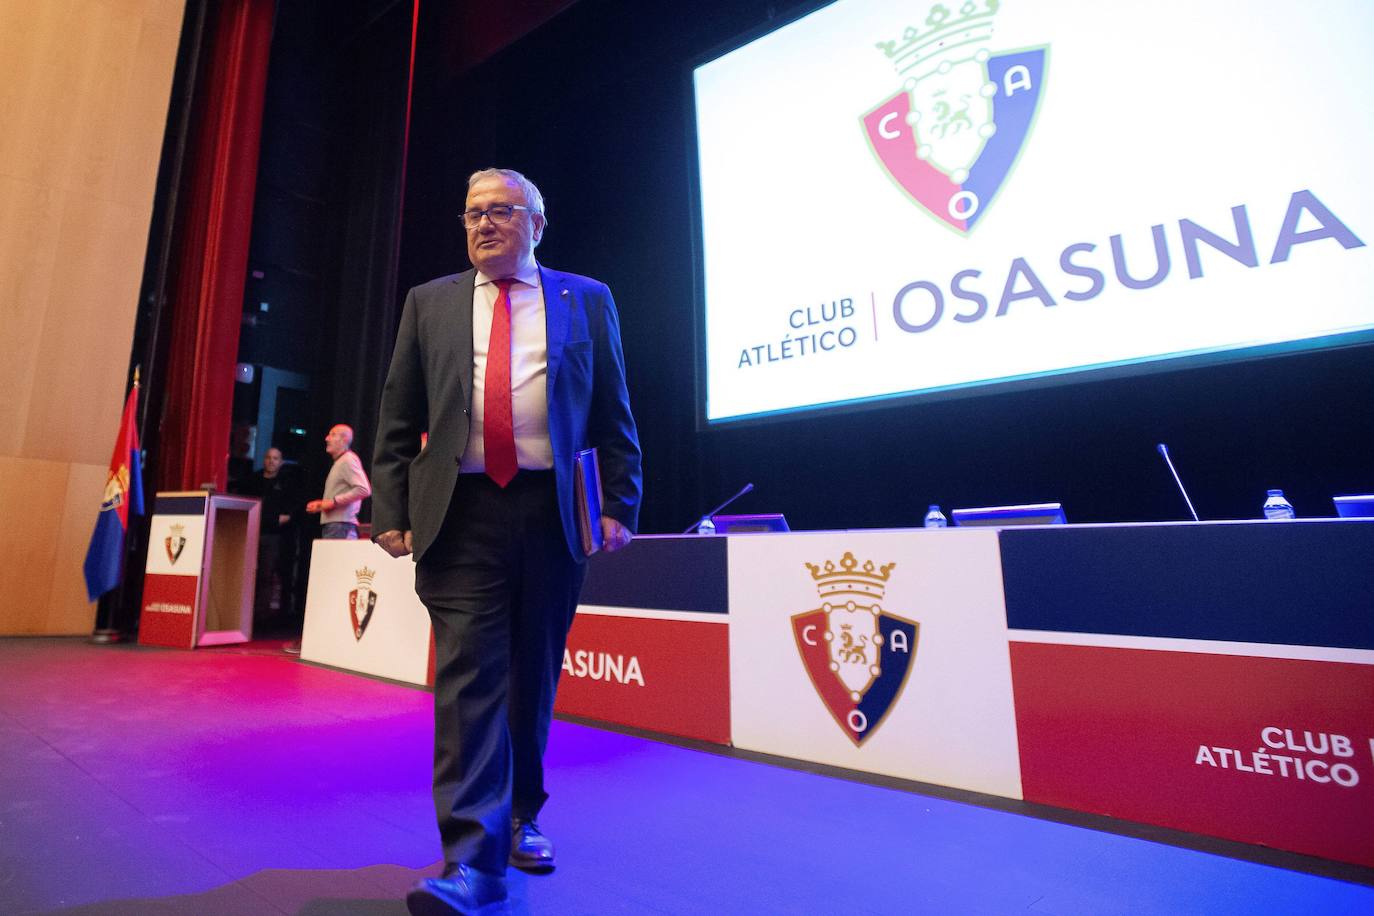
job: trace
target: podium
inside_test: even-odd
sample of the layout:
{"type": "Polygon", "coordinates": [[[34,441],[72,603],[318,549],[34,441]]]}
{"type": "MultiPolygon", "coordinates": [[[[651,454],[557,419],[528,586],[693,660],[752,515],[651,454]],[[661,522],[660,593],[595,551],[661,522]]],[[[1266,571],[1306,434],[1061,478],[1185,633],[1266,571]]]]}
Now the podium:
{"type": "Polygon", "coordinates": [[[196,491],[188,492],[159,492],[155,497],[144,583],[139,632],[139,644],[188,649],[204,646],[246,642],[252,638],[253,606],[259,534],[260,500],[254,497],[196,491]]]}

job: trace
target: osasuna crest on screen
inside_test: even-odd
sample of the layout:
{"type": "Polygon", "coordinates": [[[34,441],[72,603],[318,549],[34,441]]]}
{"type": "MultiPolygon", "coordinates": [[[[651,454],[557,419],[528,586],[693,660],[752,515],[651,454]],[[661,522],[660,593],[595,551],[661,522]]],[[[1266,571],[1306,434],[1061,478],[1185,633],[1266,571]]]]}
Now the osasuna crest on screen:
{"type": "Polygon", "coordinates": [[[859,747],[877,730],[898,699],[910,673],[920,624],[888,612],[881,605],[894,562],[878,567],[870,560],[860,564],[850,551],[845,553],[838,563],[829,560],[820,566],[807,563],[822,602],[820,607],[792,616],[792,627],[797,649],[818,695],[844,734],[859,747]]]}
{"type": "Polygon", "coordinates": [[[361,640],[375,610],[378,597],[372,586],[375,570],[365,567],[355,571],[356,587],[348,593],[348,602],[353,631],[356,640],[361,640]]]}
{"type": "Polygon", "coordinates": [[[869,144],[890,176],[918,204],[950,228],[966,235],[981,219],[1004,182],[1027,137],[1041,97],[1049,46],[999,52],[989,50],[1000,0],[934,3],[920,25],[907,26],[900,40],[879,41],[876,47],[890,60],[900,80],[900,90],[862,117],[869,144]]]}

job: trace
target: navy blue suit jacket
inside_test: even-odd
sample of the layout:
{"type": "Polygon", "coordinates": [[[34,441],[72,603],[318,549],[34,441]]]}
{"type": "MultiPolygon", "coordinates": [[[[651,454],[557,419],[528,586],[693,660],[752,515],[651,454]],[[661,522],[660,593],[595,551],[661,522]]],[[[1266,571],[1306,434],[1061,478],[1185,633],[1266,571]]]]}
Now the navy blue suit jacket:
{"type": "MultiPolygon", "coordinates": [[[[473,384],[472,308],[476,271],[471,269],[412,288],[405,302],[392,360],[382,394],[373,461],[373,529],[375,533],[412,530],[414,558],[419,561],[435,540],[446,515],[469,432],[473,384]],[[421,432],[429,432],[427,447],[420,449],[421,432]]],[[[618,317],[611,293],[604,282],[540,267],[546,317],[548,421],[562,522],[570,552],[581,561],[583,553],[574,515],[573,456],[582,448],[597,447],[602,477],[603,513],[636,531],[642,490],[641,453],[627,392],[618,317]]]]}

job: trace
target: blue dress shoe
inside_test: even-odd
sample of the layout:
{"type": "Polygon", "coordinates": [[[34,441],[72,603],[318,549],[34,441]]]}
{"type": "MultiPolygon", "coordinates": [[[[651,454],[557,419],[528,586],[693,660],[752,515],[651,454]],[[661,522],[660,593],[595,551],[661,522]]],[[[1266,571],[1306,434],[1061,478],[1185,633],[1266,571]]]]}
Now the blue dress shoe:
{"type": "Polygon", "coordinates": [[[508,896],[504,878],[486,874],[466,865],[451,865],[446,870],[443,878],[424,878],[412,888],[406,899],[408,911],[413,916],[449,916],[456,913],[465,916],[485,916],[505,910],[502,905],[508,896]]]}
{"type": "Polygon", "coordinates": [[[533,818],[515,818],[512,822],[512,843],[509,861],[510,865],[525,870],[536,872],[546,872],[554,869],[554,845],[540,830],[533,818]]]}

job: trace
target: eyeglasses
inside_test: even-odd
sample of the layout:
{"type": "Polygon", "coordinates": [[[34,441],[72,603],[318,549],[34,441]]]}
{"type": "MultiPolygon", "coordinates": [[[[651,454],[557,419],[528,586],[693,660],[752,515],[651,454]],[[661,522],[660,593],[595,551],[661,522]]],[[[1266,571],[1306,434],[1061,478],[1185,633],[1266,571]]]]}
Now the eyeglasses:
{"type": "Polygon", "coordinates": [[[464,226],[468,229],[474,229],[479,226],[483,217],[488,217],[493,224],[503,224],[509,222],[516,211],[523,211],[529,213],[536,212],[531,208],[519,205],[497,204],[482,210],[473,209],[465,211],[462,216],[464,226]]]}

